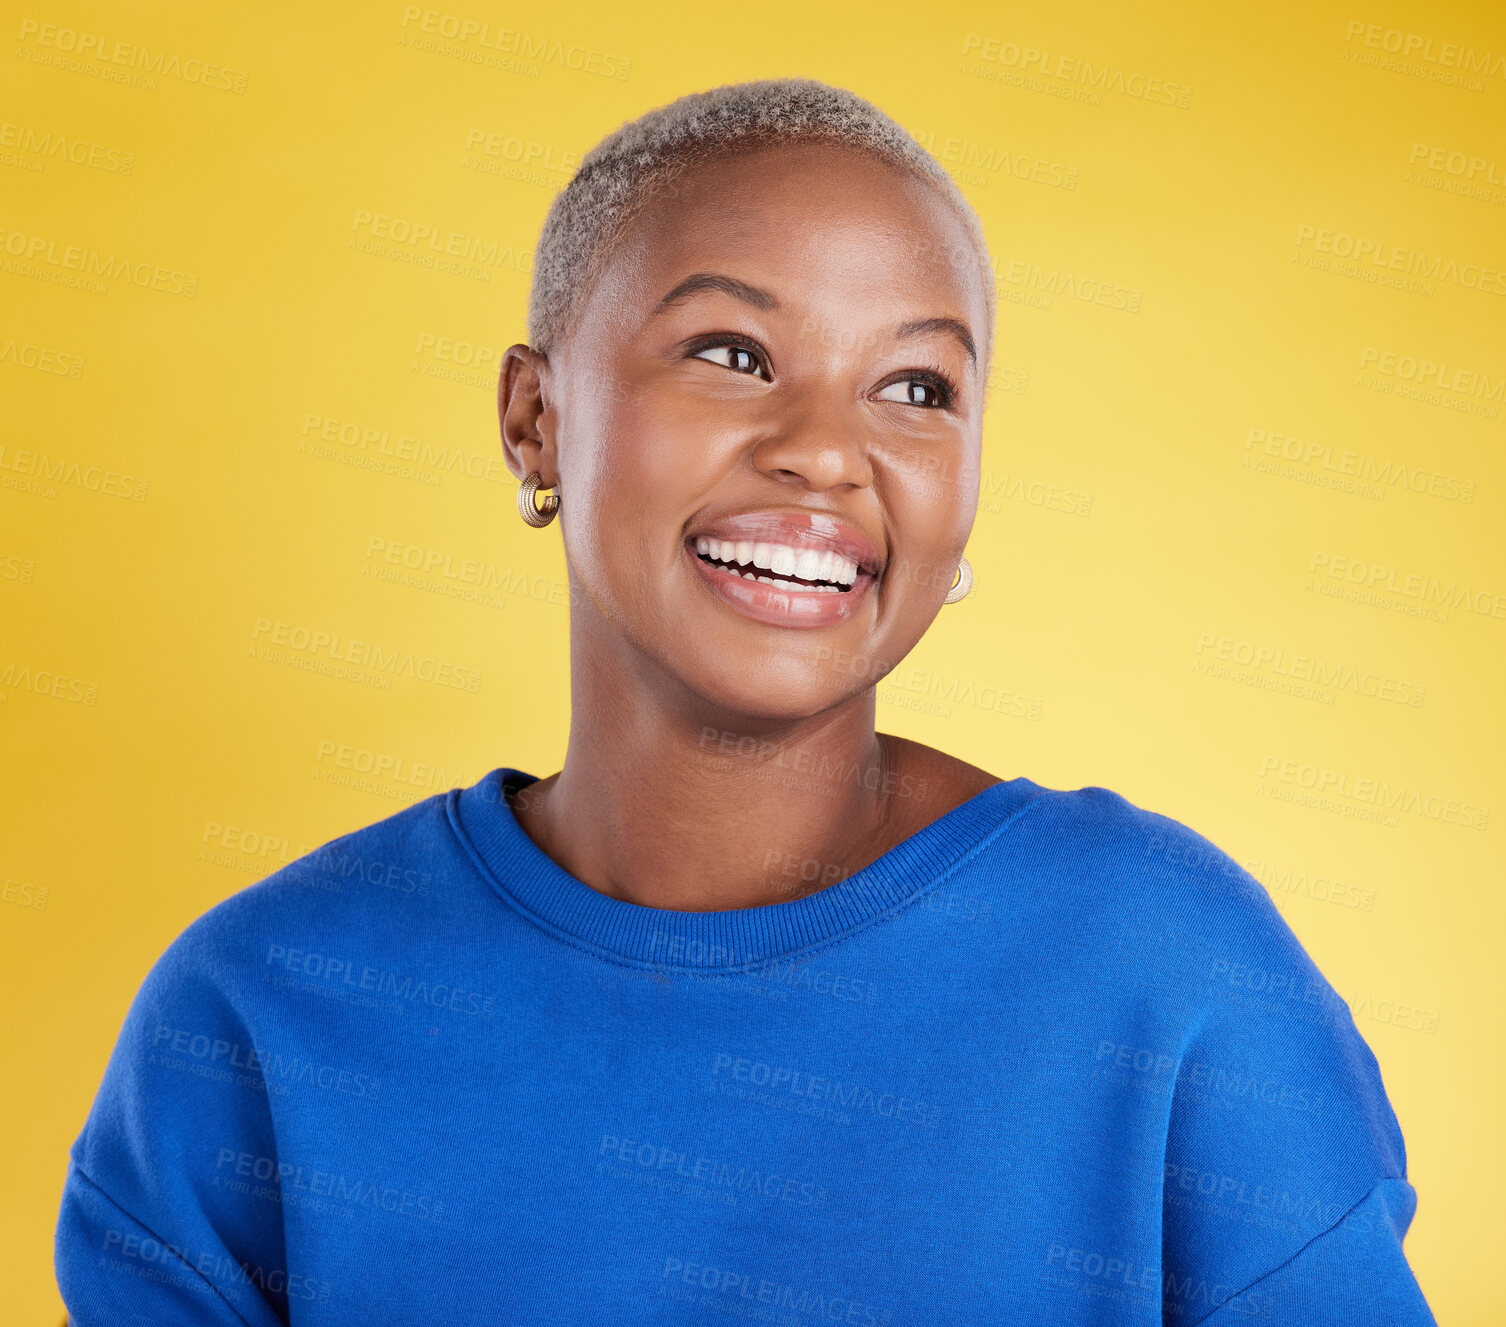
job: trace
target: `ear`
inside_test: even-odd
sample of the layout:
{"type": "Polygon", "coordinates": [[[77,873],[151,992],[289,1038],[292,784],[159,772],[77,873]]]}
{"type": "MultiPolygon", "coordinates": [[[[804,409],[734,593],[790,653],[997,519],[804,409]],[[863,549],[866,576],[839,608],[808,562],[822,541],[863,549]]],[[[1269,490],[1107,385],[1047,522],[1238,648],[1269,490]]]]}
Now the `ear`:
{"type": "Polygon", "coordinates": [[[538,470],[543,488],[553,488],[559,483],[554,434],[556,412],[550,399],[551,369],[548,357],[521,343],[510,346],[504,355],[498,385],[498,407],[502,441],[506,462],[511,473],[520,480],[538,470]]]}

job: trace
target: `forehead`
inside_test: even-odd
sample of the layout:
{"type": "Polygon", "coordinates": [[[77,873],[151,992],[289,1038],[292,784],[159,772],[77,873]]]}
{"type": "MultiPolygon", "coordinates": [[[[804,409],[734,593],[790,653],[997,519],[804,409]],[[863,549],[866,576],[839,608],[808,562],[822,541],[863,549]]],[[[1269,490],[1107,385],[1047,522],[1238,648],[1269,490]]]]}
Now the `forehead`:
{"type": "Polygon", "coordinates": [[[940,190],[906,170],[868,152],[821,142],[742,149],[696,163],[653,192],[615,246],[588,302],[591,321],[638,322],[685,274],[705,270],[724,272],[771,290],[782,304],[861,324],[869,316],[887,321],[896,307],[958,317],[971,325],[980,348],[988,335],[979,259],[967,226],[940,190]]]}

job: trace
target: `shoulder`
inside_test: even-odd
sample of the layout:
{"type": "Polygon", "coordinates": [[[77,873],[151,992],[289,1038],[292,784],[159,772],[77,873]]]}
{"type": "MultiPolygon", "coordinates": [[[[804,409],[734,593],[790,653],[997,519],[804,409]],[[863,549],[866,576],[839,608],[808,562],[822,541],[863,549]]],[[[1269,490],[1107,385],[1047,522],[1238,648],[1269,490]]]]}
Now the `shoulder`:
{"type": "MultiPolygon", "coordinates": [[[[1355,1026],[1349,1006],[1315,963],[1259,881],[1224,848],[1185,823],[1137,804],[1115,791],[1097,785],[1048,792],[1032,802],[1016,836],[1002,834],[992,849],[996,862],[1021,861],[1029,867],[1034,924],[1060,937],[1060,962],[1071,968],[1076,986],[1124,1009],[1135,1008],[1158,1027],[1163,1047],[1173,1045],[1196,1086],[1200,1075],[1227,1085],[1242,1063],[1248,1069],[1242,1085],[1280,1083],[1275,1094],[1285,1100],[1347,1099],[1383,1102],[1378,1065],[1355,1026]],[[1265,1065],[1272,1071],[1252,1079],[1254,1065],[1265,1065]]],[[[1384,1109],[1376,1114],[1386,1138],[1400,1156],[1400,1137],[1384,1109]]]]}
{"type": "Polygon", "coordinates": [[[1261,884],[1229,852],[1190,826],[1101,786],[1050,791],[1029,809],[1027,850],[1015,839],[1012,850],[1034,862],[1031,877],[1053,934],[1071,938],[1059,947],[1058,965],[1069,972],[1066,985],[1110,1032],[1097,1042],[1097,1064],[1113,1067],[1125,1089],[1165,1103],[1167,1224],[1178,1240],[1195,1240],[1250,1220],[1261,1224],[1260,1250],[1276,1262],[1335,1222],[1378,1182],[1406,1177],[1406,1147],[1374,1054],[1356,1026],[1349,1005],[1312,960],[1261,884]]]}
{"type": "Polygon", "coordinates": [[[424,799],[382,819],[329,840],[262,879],[223,899],[185,927],[162,954],[143,986],[143,994],[154,988],[182,991],[207,984],[224,988],[266,965],[268,954],[295,948],[329,948],[374,934],[410,932],[421,919],[435,919],[447,890],[454,889],[460,855],[448,822],[448,792],[424,799]]]}
{"type": "MultiPolygon", "coordinates": [[[[1099,785],[1060,789],[1031,784],[1028,831],[1037,844],[1037,855],[1059,877],[1073,882],[1073,905],[1084,918],[1110,915],[1166,928],[1190,941],[1195,934],[1261,937],[1280,948],[1296,941],[1263,885],[1224,848],[1186,823],[1133,802],[1122,794],[1099,785]]],[[[1169,938],[1164,931],[1157,931],[1159,941],[1169,938]]]]}
{"type": "MultiPolygon", "coordinates": [[[[176,1157],[212,1156],[229,1146],[254,1156],[277,1156],[273,1098],[287,1098],[287,1110],[303,1110],[320,1093],[379,1100],[380,1056],[373,1052],[345,980],[369,960],[384,978],[398,966],[389,956],[432,936],[438,948],[448,938],[445,895],[467,888],[462,859],[447,825],[447,792],[331,840],[210,908],[184,928],[153,963],[131,1001],[87,1121],[70,1154],[84,1175],[127,1212],[152,1213],[168,1202],[180,1217],[200,1204],[235,1224],[231,1191],[195,1192],[195,1174],[174,1168],[160,1151],[167,1138],[176,1157]]],[[[450,903],[451,916],[464,913],[465,899],[450,903]]]]}
{"type": "Polygon", "coordinates": [[[1242,1150],[1268,1148],[1263,1165],[1302,1142],[1309,1160],[1324,1155],[1362,1180],[1406,1175],[1404,1140],[1386,1095],[1377,1059],[1355,1025],[1349,1005],[1316,965],[1258,880],[1228,852],[1183,822],[1137,805],[1110,789],[1091,785],[1041,799],[1037,829],[1045,825],[1079,899],[1078,923],[1099,955],[1116,967],[1125,987],[1176,1043],[1176,1110],[1172,1125],[1183,1149],[1178,1159],[1225,1154],[1231,1167],[1242,1150]]]}

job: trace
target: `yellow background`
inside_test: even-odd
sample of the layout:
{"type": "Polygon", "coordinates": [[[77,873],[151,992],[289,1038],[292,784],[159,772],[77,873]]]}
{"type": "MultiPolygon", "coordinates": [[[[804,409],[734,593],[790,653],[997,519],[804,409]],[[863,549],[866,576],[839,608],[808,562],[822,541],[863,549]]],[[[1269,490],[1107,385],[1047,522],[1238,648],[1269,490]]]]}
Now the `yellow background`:
{"type": "Polygon", "coordinates": [[[1503,644],[1506,298],[1482,289],[1477,267],[1506,267],[1506,22],[1499,4],[1045,5],[581,4],[526,8],[446,0],[431,26],[492,25],[451,44],[403,6],[5,5],[0,121],[0,446],[0,811],[3,1206],[0,1225],[10,1321],[57,1323],[51,1240],[66,1162],[130,1000],[151,963],[190,919],[304,850],[505,763],[543,775],[559,767],[567,725],[566,615],[559,533],[524,528],[499,457],[493,399],[497,353],[523,336],[530,252],[551,198],[580,154],[623,121],[688,90],[757,76],[809,74],[867,95],[946,158],[984,220],[998,269],[998,378],[986,428],[983,507],[969,548],[978,582],[881,689],[880,726],[1056,788],[1101,784],[1193,826],[1261,875],[1379,1057],[1421,1201],[1406,1249],[1439,1319],[1459,1325],[1502,1321],[1499,957],[1503,644]],[[433,660],[446,680],[321,671],[303,632],[433,660]],[[1350,240],[1441,262],[1411,289],[1322,265],[1350,240]],[[481,261],[448,272],[410,232],[420,225],[481,261]],[[1377,821],[1367,779],[1424,799],[1377,821]],[[1471,595],[1439,615],[1425,598],[1433,580],[1471,595]],[[1300,801],[1315,778],[1343,779],[1341,795],[1314,806],[1300,801]],[[1073,80],[1087,62],[1111,72],[1102,88],[1073,80]],[[1387,578],[1375,600],[1347,577],[1387,578]],[[1338,682],[1301,682],[1319,660],[1338,682]],[[440,563],[418,580],[401,560],[440,563]],[[88,277],[89,249],[114,275],[88,277]]]}

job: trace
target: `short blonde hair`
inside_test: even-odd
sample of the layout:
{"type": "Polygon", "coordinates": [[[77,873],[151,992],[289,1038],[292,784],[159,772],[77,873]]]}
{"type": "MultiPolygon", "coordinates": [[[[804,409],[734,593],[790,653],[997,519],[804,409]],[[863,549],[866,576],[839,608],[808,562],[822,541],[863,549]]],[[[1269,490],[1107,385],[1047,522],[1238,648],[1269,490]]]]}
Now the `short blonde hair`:
{"type": "Polygon", "coordinates": [[[866,151],[931,183],[946,197],[968,229],[976,252],[948,255],[954,263],[977,264],[985,292],[988,347],[992,346],[996,303],[987,246],[978,217],[948,173],[908,132],[869,102],[848,91],[809,79],[785,78],[725,85],[682,97],[621,126],[592,149],[550,208],[535,254],[528,318],[529,343],[544,354],[572,333],[578,312],[629,223],[658,190],[698,161],[729,150],[818,139],[866,151]]]}

